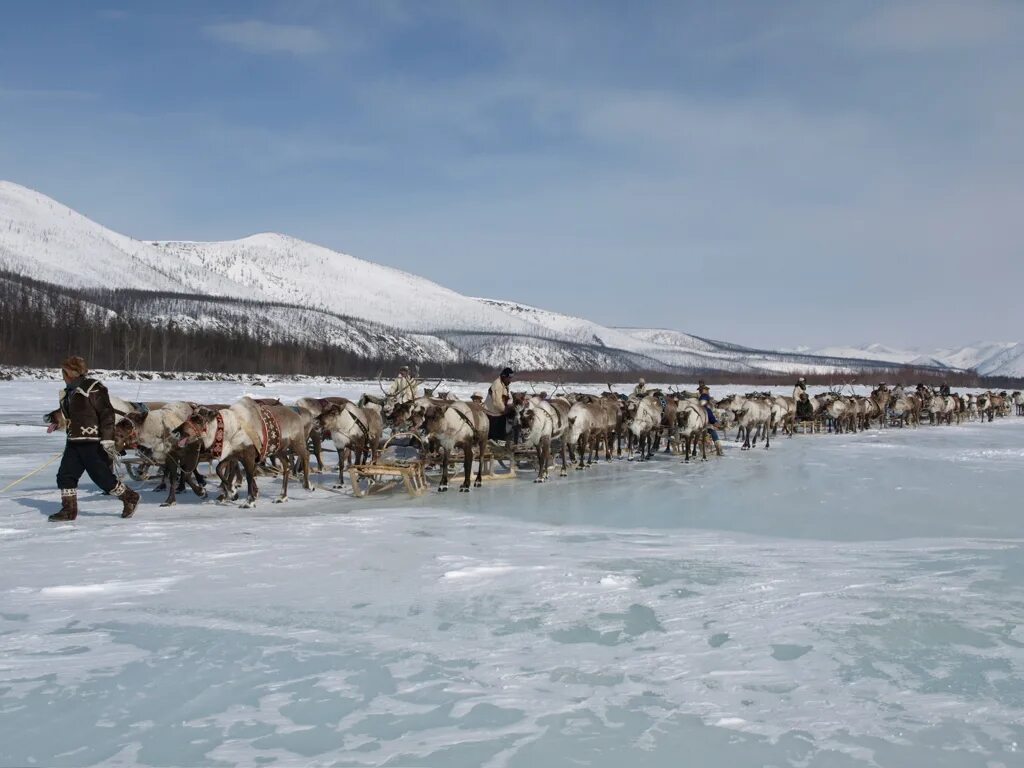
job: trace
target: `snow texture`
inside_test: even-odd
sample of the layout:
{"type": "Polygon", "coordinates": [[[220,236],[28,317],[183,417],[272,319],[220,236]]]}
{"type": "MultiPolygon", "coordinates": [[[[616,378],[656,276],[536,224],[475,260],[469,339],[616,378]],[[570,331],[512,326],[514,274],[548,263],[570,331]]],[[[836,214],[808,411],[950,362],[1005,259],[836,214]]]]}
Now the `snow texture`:
{"type": "MultiPolygon", "coordinates": [[[[296,487],[291,503],[243,510],[182,496],[178,508],[158,509],[149,490],[134,520],[118,519],[115,501],[83,482],[81,517],[73,524],[48,524],[44,517],[58,506],[51,466],[0,498],[0,765],[218,765],[623,766],[723,765],[858,766],[1020,766],[1024,735],[1024,552],[1019,513],[1020,476],[1024,466],[1024,420],[1012,417],[985,424],[779,438],[771,449],[742,453],[729,443],[724,459],[688,465],[663,457],[646,464],[612,462],[538,486],[526,476],[462,494],[356,500],[323,487],[311,494],[296,487]]],[[[39,425],[57,390],[49,383],[0,381],[0,487],[39,465],[63,444],[39,425]]],[[[113,393],[129,399],[232,400],[246,391],[238,382],[113,382],[113,393]]],[[[331,388],[269,381],[261,396],[356,395],[376,382],[355,382],[331,388]]],[[[275,482],[263,479],[263,498],[273,495],[275,482]]],[[[462,395],[481,385],[459,383],[462,395]]]]}

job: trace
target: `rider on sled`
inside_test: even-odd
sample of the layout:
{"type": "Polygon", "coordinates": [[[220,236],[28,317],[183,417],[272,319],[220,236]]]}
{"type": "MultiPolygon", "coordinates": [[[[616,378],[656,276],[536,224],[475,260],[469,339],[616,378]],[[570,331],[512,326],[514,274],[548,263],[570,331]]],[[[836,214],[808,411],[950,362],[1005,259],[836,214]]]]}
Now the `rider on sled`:
{"type": "Polygon", "coordinates": [[[698,385],[699,396],[698,401],[704,408],[706,412],[708,423],[708,431],[713,441],[717,456],[722,456],[723,452],[718,433],[713,425],[717,424],[717,419],[711,406],[711,398],[708,386],[702,382],[698,385]]]}

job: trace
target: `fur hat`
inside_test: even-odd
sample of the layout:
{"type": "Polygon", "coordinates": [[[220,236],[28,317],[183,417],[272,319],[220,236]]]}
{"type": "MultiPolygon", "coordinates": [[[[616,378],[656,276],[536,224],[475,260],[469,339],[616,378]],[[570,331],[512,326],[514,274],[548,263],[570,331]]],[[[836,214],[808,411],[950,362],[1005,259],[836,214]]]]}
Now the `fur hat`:
{"type": "Polygon", "coordinates": [[[78,378],[86,375],[89,370],[85,359],[79,356],[72,356],[65,359],[61,364],[62,371],[66,372],[71,379],[78,378]]]}
{"type": "Polygon", "coordinates": [[[482,394],[478,391],[474,392],[471,396],[471,400],[481,400],[481,402],[484,398],[482,394]]]}

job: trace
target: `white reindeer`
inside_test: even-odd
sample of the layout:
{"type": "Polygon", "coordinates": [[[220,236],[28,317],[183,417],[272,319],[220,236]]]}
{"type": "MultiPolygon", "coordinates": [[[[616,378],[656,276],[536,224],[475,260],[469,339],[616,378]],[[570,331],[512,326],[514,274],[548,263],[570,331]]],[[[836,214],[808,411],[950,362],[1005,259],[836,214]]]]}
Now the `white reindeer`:
{"type": "Polygon", "coordinates": [[[551,460],[551,450],[553,441],[559,441],[561,464],[560,477],[567,476],[566,454],[566,436],[569,430],[569,412],[571,408],[568,400],[557,398],[547,399],[534,395],[518,407],[520,424],[525,433],[525,444],[536,449],[538,474],[534,482],[541,483],[549,479],[548,471],[551,460]]]}

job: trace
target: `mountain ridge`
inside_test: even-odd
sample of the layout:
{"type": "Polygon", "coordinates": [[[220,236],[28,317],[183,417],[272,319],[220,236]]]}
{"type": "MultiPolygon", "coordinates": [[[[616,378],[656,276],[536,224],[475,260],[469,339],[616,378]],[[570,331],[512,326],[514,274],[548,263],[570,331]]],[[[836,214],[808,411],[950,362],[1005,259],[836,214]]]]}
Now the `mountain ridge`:
{"type": "MultiPolygon", "coordinates": [[[[994,343],[968,348],[925,353],[896,350],[882,345],[824,348],[815,352],[762,350],[703,338],[676,329],[615,327],[510,300],[465,296],[426,278],[343,253],[284,234],[265,232],[222,242],[137,240],[109,229],[41,193],[8,181],[0,181],[0,269],[55,285],[87,289],[120,289],[223,297],[283,305],[267,315],[277,339],[291,332],[298,341],[311,334],[319,341],[386,358],[391,351],[465,359],[488,365],[551,370],[662,370],[666,372],[710,370],[740,373],[847,373],[930,361],[950,370],[983,366],[985,375],[1004,375],[1004,368],[1024,377],[1024,344],[994,343]],[[315,334],[302,311],[321,311],[315,334]]],[[[178,313],[181,322],[224,324],[224,317],[214,319],[201,302],[188,305],[179,300],[177,307],[193,306],[199,317],[178,313]]]]}

